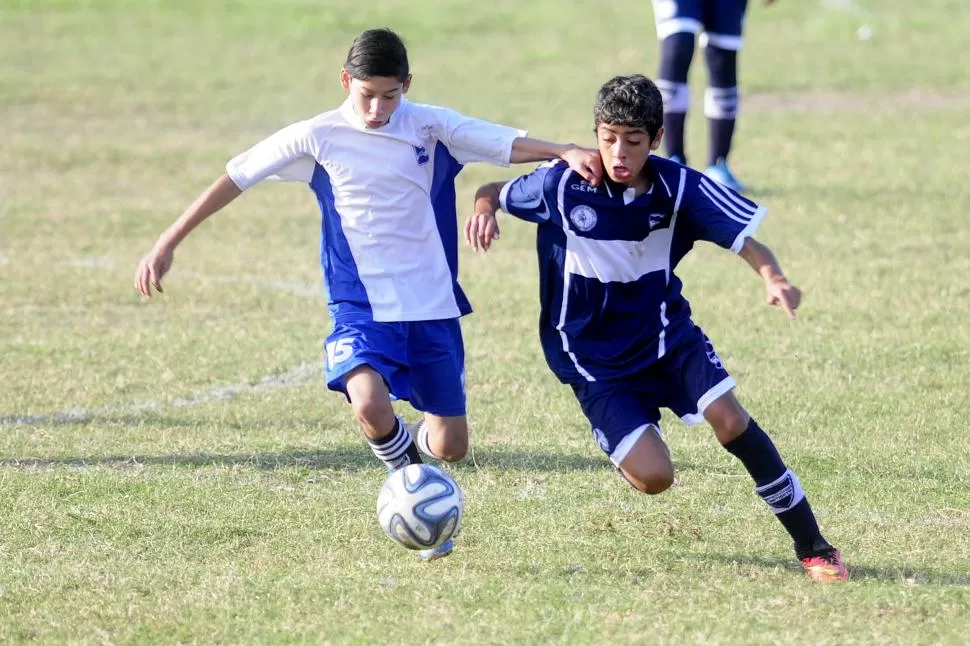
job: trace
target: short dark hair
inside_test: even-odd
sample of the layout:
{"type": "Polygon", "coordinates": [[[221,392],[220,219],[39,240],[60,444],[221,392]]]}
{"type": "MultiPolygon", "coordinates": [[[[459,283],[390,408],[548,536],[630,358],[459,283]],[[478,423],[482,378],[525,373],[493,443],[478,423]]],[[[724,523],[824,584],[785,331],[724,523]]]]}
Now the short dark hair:
{"type": "Polygon", "coordinates": [[[642,75],[636,74],[628,76],[615,76],[604,84],[599,90],[594,108],[595,127],[601,124],[621,125],[633,128],[640,128],[646,131],[652,141],[663,124],[663,106],[661,93],[653,81],[642,75]]]}
{"type": "Polygon", "coordinates": [[[360,80],[365,80],[375,77],[393,77],[403,82],[409,74],[409,65],[406,47],[402,39],[389,28],[377,28],[361,32],[354,40],[348,52],[344,67],[351,77],[360,80]]]}

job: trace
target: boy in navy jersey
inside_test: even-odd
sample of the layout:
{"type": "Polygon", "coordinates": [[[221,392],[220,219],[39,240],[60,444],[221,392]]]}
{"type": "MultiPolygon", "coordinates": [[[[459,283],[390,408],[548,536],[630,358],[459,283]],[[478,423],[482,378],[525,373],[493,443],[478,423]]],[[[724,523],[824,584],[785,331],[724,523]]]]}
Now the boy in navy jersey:
{"type": "MultiPolygon", "coordinates": [[[[371,29],[356,36],[339,76],[347,98],[340,107],[285,127],[229,161],[225,172],[164,232],[136,269],[135,286],[145,298],[162,289],[161,281],[173,264],[175,247],[204,220],[236,199],[242,192],[267,179],[307,183],[321,209],[321,261],[333,328],[324,345],[328,388],[345,394],[374,454],[391,470],[422,461],[418,452],[448,461],[461,460],[468,447],[464,377],[464,351],[459,319],[472,310],[457,281],[458,231],[454,181],[464,164],[478,161],[501,165],[559,158],[596,183],[600,177],[600,158],[594,151],[528,138],[526,132],[462,115],[450,109],[405,100],[412,78],[404,42],[390,29],[371,29]],[[407,401],[424,414],[421,424],[407,429],[392,408],[391,397],[407,401]]],[[[451,552],[451,541],[421,554],[428,560],[451,552]]]]}
{"type": "Polygon", "coordinates": [[[537,242],[540,268],[541,342],[548,365],[562,382],[570,385],[591,425],[595,439],[624,477],[639,491],[656,495],[671,486],[674,476],[671,458],[659,431],[660,407],[669,408],[690,424],[706,420],[725,449],[739,458],[754,480],[756,489],[793,538],[796,554],[810,577],[825,581],[846,579],[847,573],[838,551],[823,538],[798,478],[783,462],[770,438],[734,397],[734,383],[703,331],[693,322],[674,268],[698,240],[709,241],[740,254],[764,280],[768,300],[793,318],[800,301],[800,290],[788,282],[771,251],[752,237],[766,210],[696,171],[650,153],[659,148],[664,130],[661,93],[650,79],[637,75],[613,78],[600,89],[594,111],[597,139],[605,170],[603,184],[595,187],[560,162],[548,162],[529,175],[479,188],[474,214],[465,224],[465,240],[476,250],[488,250],[499,231],[495,217],[497,209],[538,224],[537,242]]]}

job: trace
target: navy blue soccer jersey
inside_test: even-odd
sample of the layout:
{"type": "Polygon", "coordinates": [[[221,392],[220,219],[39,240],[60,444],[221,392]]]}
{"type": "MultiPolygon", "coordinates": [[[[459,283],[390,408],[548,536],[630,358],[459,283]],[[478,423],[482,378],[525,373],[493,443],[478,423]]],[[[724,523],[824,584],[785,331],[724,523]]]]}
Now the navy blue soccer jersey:
{"type": "Polygon", "coordinates": [[[652,181],[650,190],[636,197],[632,190],[606,179],[599,187],[593,187],[561,161],[544,164],[531,174],[509,181],[500,192],[501,207],[507,213],[538,224],[537,243],[539,260],[541,313],[540,338],[546,359],[554,373],[565,383],[622,379],[646,368],[670,352],[692,327],[690,306],[681,293],[681,282],[672,271],[696,242],[703,239],[738,253],[747,237],[753,235],[765,213],[765,209],[694,170],[660,157],[650,156],[645,169],[652,181]]]}

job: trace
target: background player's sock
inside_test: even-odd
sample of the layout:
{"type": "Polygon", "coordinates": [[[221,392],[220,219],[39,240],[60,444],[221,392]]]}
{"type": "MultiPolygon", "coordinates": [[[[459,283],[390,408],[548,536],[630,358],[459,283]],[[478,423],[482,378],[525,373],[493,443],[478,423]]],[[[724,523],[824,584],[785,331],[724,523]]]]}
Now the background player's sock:
{"type": "Polygon", "coordinates": [[[705,102],[704,109],[709,121],[709,147],[708,166],[714,166],[727,159],[730,152],[739,106],[739,96],[737,70],[737,51],[724,49],[708,43],[705,48],[705,58],[709,73],[709,86],[705,92],[705,102]]]}
{"type": "Polygon", "coordinates": [[[664,110],[664,141],[668,157],[678,157],[680,161],[686,161],[684,135],[686,118],[690,104],[690,91],[687,83],[689,70],[695,47],[695,36],[691,33],[673,33],[662,40],[660,51],[660,67],[656,84],[663,98],[664,110]]]}
{"type": "Polygon", "coordinates": [[[396,470],[410,464],[417,464],[422,462],[411,435],[405,428],[399,417],[395,419],[394,428],[384,437],[376,440],[368,440],[369,445],[375,456],[379,459],[391,470],[396,470]]]}
{"type": "Polygon", "coordinates": [[[756,490],[788,532],[794,541],[796,553],[799,558],[830,548],[820,532],[817,522],[799,481],[795,474],[785,466],[773,442],[752,418],[744,432],[733,440],[722,446],[741,461],[756,483],[756,490]]]}

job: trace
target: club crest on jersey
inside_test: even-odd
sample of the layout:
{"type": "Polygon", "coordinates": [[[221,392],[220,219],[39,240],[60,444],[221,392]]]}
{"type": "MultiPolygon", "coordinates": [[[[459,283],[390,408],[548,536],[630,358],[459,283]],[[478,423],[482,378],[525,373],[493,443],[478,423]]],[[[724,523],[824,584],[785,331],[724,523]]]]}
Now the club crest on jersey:
{"type": "Polygon", "coordinates": [[[663,221],[667,214],[661,213],[648,213],[648,225],[650,230],[657,228],[663,221]]]}
{"type": "Polygon", "coordinates": [[[418,165],[425,165],[430,161],[430,157],[425,147],[423,146],[413,146],[414,150],[417,160],[418,165]]]}
{"type": "Polygon", "coordinates": [[[597,223],[597,215],[594,209],[585,205],[578,205],[571,210],[569,214],[569,218],[576,228],[581,231],[586,232],[592,229],[597,223]]]}

